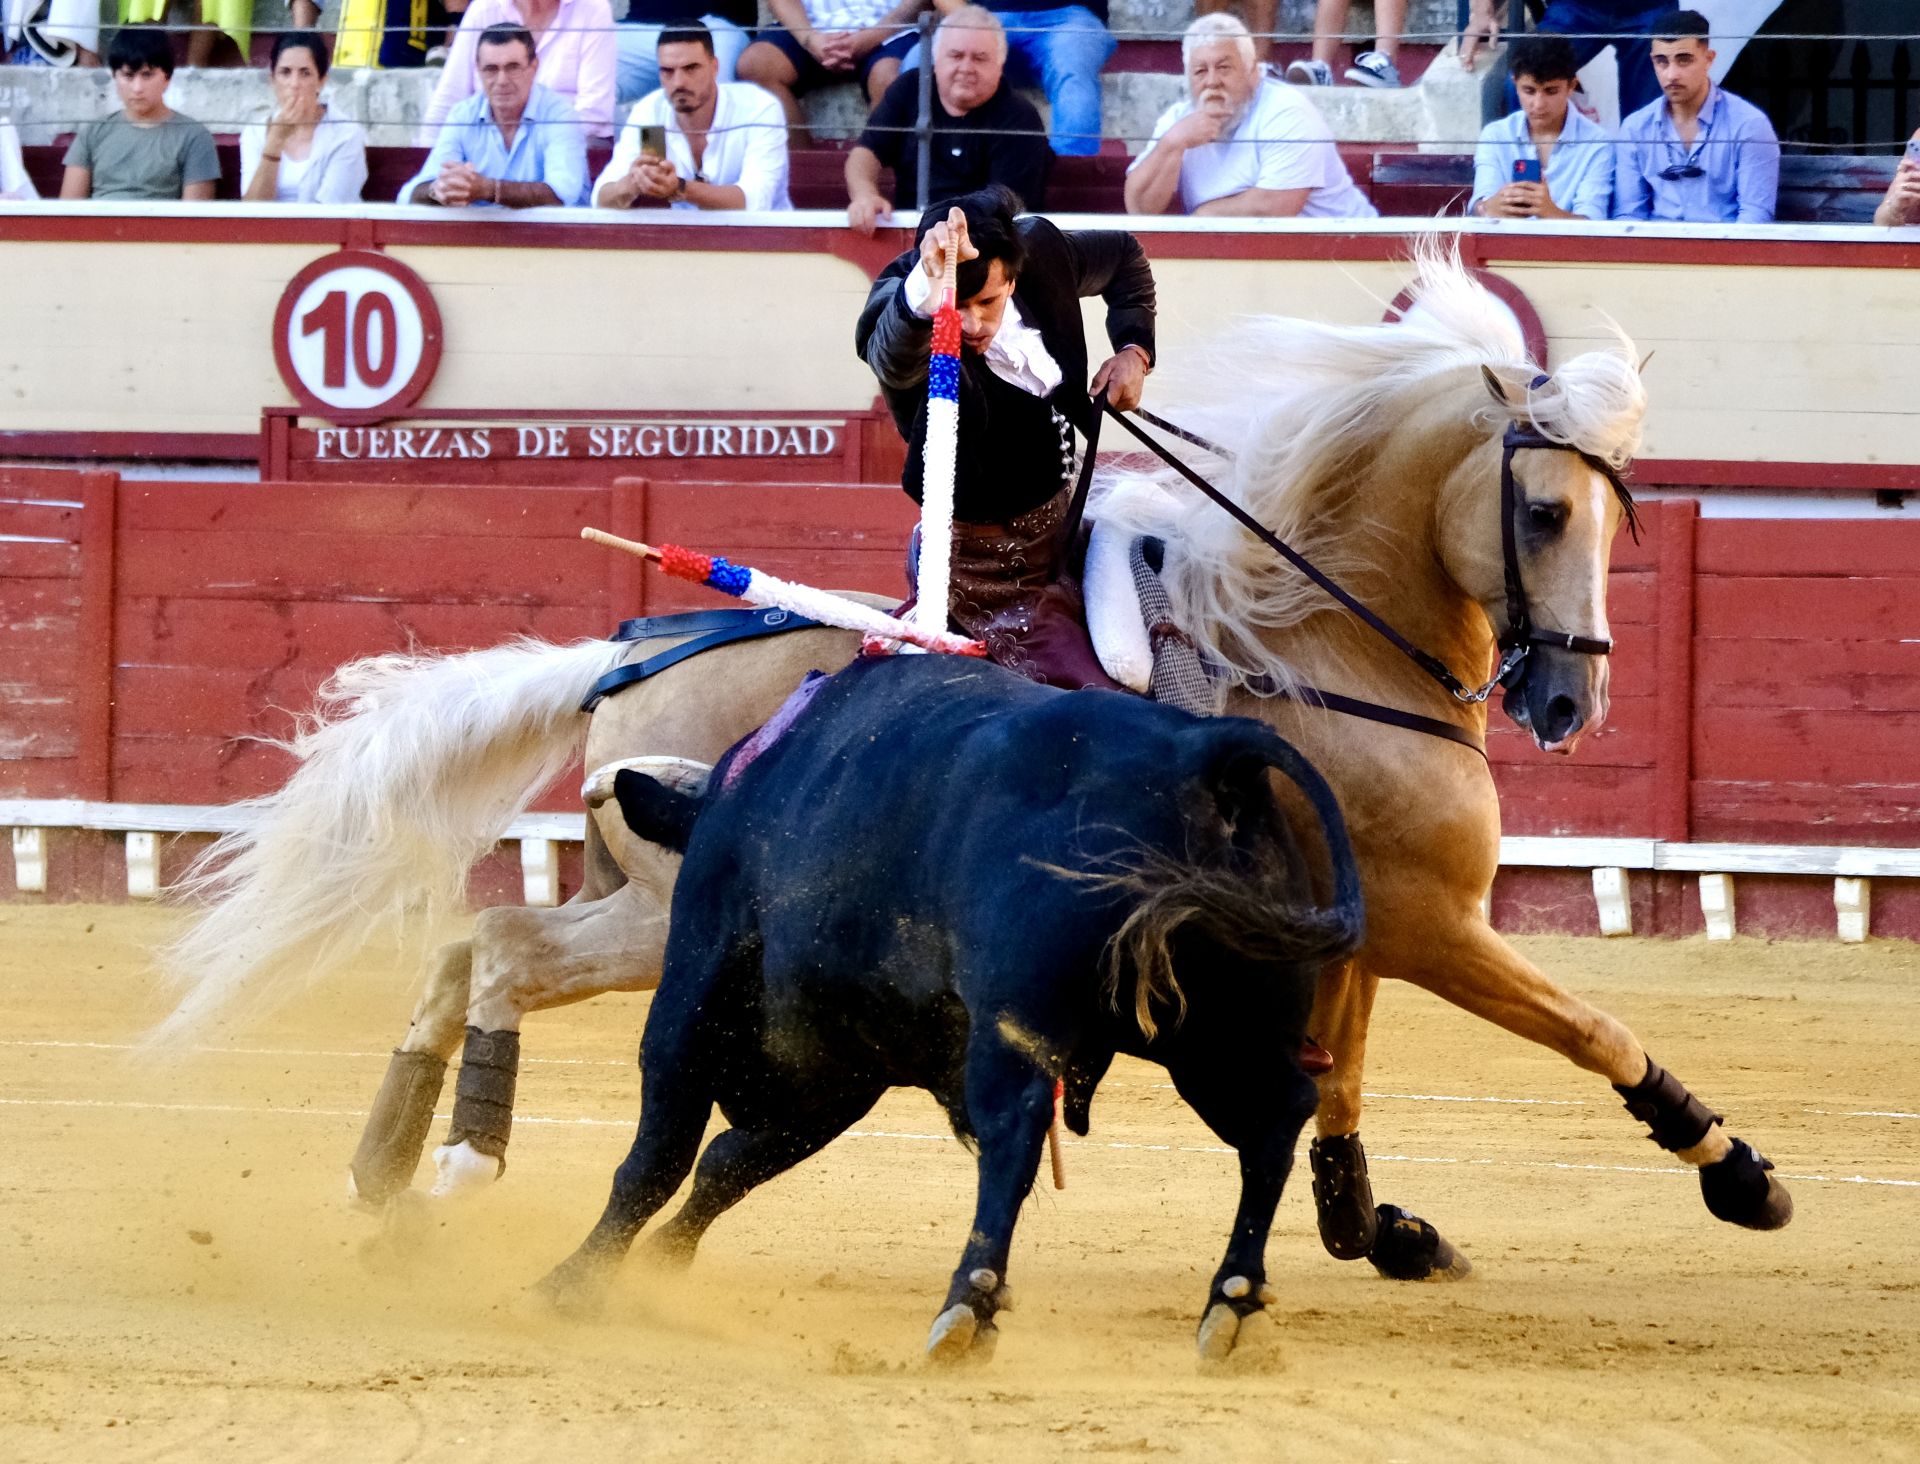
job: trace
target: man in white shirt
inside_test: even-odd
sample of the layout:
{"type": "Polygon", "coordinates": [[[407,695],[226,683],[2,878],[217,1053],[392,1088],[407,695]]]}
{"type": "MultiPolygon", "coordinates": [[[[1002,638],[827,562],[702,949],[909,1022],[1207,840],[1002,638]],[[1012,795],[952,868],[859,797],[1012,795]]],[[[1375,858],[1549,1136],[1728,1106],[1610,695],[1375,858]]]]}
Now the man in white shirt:
{"type": "Polygon", "coordinates": [[[1172,106],[1159,118],[1148,147],[1129,167],[1124,198],[1129,213],[1157,214],[1175,211],[1206,216],[1376,217],[1376,210],[1353,184],[1324,121],[1303,94],[1263,72],[1256,61],[1252,39],[1244,24],[1229,14],[1201,15],[1186,30],[1181,47],[1191,97],[1172,106]]]}
{"type": "Polygon", "coordinates": [[[789,210],[787,130],[781,106],[770,94],[748,83],[720,83],[712,36],[702,25],[664,29],[657,49],[661,88],[637,101],[619,134],[611,159],[592,188],[591,203],[599,207],[629,209],[644,200],[684,209],[721,210],[789,210]],[[656,153],[645,146],[649,129],[658,129],[662,150],[656,153]]]}

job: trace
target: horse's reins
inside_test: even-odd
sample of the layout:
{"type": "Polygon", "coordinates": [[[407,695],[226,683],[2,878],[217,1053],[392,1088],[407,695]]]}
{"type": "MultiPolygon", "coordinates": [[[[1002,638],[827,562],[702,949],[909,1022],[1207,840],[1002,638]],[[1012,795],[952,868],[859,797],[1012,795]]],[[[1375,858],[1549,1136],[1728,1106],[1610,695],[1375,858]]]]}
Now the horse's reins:
{"type": "MultiPolygon", "coordinates": [[[[1574,452],[1611,484],[1636,543],[1640,534],[1633,501],[1618,471],[1603,459],[1570,444],[1552,440],[1535,428],[1511,421],[1503,435],[1501,472],[1502,544],[1508,624],[1496,643],[1502,654],[1491,679],[1476,689],[1464,684],[1443,661],[1417,646],[1104,399],[1101,410],[1257,538],[1383,638],[1463,704],[1482,705],[1497,687],[1516,683],[1535,644],[1583,654],[1610,655],[1613,641],[1536,628],[1532,623],[1518,556],[1515,520],[1518,503],[1512,463],[1517,450],[1536,449],[1574,452]]],[[[1301,702],[1457,742],[1485,755],[1480,740],[1453,723],[1303,685],[1285,690],[1264,677],[1249,686],[1258,693],[1288,695],[1301,702]]],[[[1141,408],[1135,416],[1229,462],[1234,454],[1141,408]]],[[[1541,375],[1532,384],[1536,388],[1549,379],[1541,375]]]]}

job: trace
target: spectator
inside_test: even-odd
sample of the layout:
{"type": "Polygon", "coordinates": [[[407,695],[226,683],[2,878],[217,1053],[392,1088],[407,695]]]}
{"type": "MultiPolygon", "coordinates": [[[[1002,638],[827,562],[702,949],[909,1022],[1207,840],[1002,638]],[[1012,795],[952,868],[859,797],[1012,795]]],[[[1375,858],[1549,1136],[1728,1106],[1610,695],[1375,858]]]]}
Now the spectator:
{"type": "MultiPolygon", "coordinates": [[[[1101,146],[1101,98],[1099,73],[1118,45],[1107,29],[1107,0],[1093,0],[1094,8],[1068,0],[1049,5],[1045,0],[982,0],[980,7],[995,13],[1002,22],[1008,45],[1002,59],[1016,85],[1042,86],[1051,111],[1050,145],[1058,156],[1096,155],[1101,146]]],[[[967,0],[933,0],[945,17],[975,7],[967,0]]],[[[916,52],[904,65],[910,70],[920,63],[916,52]]],[[[1038,208],[1038,203],[1027,197],[1027,207],[1038,208]]]]}
{"type": "Polygon", "coordinates": [[[329,115],[329,106],[320,89],[330,67],[323,39],[311,31],[281,32],[272,46],[270,73],[277,103],[269,120],[247,126],[240,138],[242,189],[245,200],[311,203],[350,203],[359,201],[368,173],[365,130],[358,123],[329,115]]]}
{"type": "MultiPolygon", "coordinates": [[[[1359,53],[1344,74],[1346,80],[1371,88],[1396,89],[1403,85],[1397,67],[1397,56],[1406,20],[1407,0],[1374,0],[1375,29],[1374,48],[1359,53]]],[[[1286,80],[1300,85],[1333,86],[1332,62],[1345,40],[1350,0],[1317,0],[1312,59],[1295,61],[1287,67],[1286,80]]]]}
{"type": "Polygon", "coordinates": [[[763,87],[777,99],[797,137],[806,135],[797,97],[834,80],[858,79],[864,89],[866,105],[875,106],[899,74],[902,61],[915,47],[916,34],[909,24],[925,6],[925,0],[769,0],[770,8],[781,25],[763,32],[739,59],[740,78],[763,87]]]}
{"type": "MultiPolygon", "coordinates": [[[[1643,40],[1653,33],[1653,22],[1671,10],[1670,0],[1549,0],[1538,21],[1538,31],[1565,35],[1573,46],[1578,71],[1610,44],[1614,47],[1618,66],[1620,111],[1623,116],[1659,100],[1662,91],[1643,40]]],[[[1471,0],[1469,21],[1461,39],[1460,62],[1465,69],[1472,70],[1479,45],[1498,41],[1508,0],[1471,0]]],[[[1518,104],[1509,94],[1508,107],[1518,104]]]]}
{"type": "Polygon", "coordinates": [[[539,61],[533,36],[523,27],[501,24],[488,27],[476,37],[476,64],[481,90],[457,104],[446,119],[420,173],[399,191],[399,201],[448,207],[493,206],[516,208],[582,204],[586,196],[586,153],[580,121],[572,105],[537,81],[539,61]]]}
{"type": "Polygon", "coordinates": [[[1886,196],[1875,211],[1873,223],[1885,226],[1920,225],[1920,129],[1909,140],[1905,155],[1897,166],[1895,174],[1886,196]]]}
{"type": "Polygon", "coordinates": [[[1182,37],[1182,55],[1190,96],[1168,108],[1157,121],[1149,146],[1129,167],[1124,197],[1129,213],[1166,213],[1177,201],[1180,212],[1205,216],[1372,217],[1377,213],[1352,182],[1323,119],[1303,94],[1266,73],[1254,59],[1253,42],[1243,22],[1220,12],[1195,19],[1182,37]]]}
{"type": "Polygon", "coordinates": [[[546,88],[572,105],[588,135],[597,138],[612,137],[619,56],[609,0],[472,0],[462,18],[443,71],[427,109],[420,141],[435,146],[437,129],[476,91],[477,40],[487,29],[503,24],[525,28],[533,37],[546,88]]]}
{"type": "Polygon", "coordinates": [[[611,159],[594,184],[591,202],[599,207],[630,208],[644,198],[682,209],[729,210],[789,210],[789,163],[784,120],[777,101],[754,84],[718,81],[718,62],[713,38],[702,25],[693,24],[661,31],[656,65],[663,86],[636,104],[618,138],[611,159]],[[650,154],[643,145],[643,128],[662,128],[665,154],[650,154]]]}
{"type": "Polygon", "coordinates": [[[1512,44],[1509,61],[1521,108],[1483,129],[1475,155],[1475,177],[1470,212],[1486,217],[1606,220],[1609,216],[1613,186],[1613,148],[1605,130],[1570,105],[1577,71],[1573,48],[1563,36],[1543,35],[1521,38],[1512,44]],[[1530,160],[1540,165],[1539,182],[1515,181],[1515,163],[1530,160]]]}
{"type": "Polygon", "coordinates": [[[116,33],[106,56],[123,109],[83,126],[65,156],[61,199],[172,200],[201,201],[213,199],[220,168],[213,139],[201,123],[167,108],[164,98],[175,67],[168,35],[150,28],[126,27],[116,33]]]}
{"type": "MultiPolygon", "coordinates": [[[[694,19],[689,13],[699,7],[684,0],[631,0],[625,15],[615,31],[618,56],[618,103],[623,109],[662,87],[657,60],[660,37],[665,29],[689,27],[694,19]]],[[[717,81],[728,84],[736,79],[738,61],[751,42],[758,17],[757,0],[705,0],[714,8],[696,18],[711,36],[717,67],[717,81]]]]}
{"type": "Polygon", "coordinates": [[[1655,20],[1650,49],[1652,65],[1666,96],[1624,118],[1615,165],[1613,217],[1665,221],[1767,223],[1774,218],[1780,167],[1780,148],[1769,120],[1758,108],[1714,84],[1709,73],[1715,54],[1709,44],[1709,23],[1695,10],[1673,10],[1655,20]]]}
{"type": "MultiPolygon", "coordinates": [[[[934,35],[932,143],[926,197],[935,203],[1000,183],[1013,191],[1028,209],[1041,210],[1053,154],[1043,136],[1043,124],[1035,106],[1015,93],[1003,74],[1009,46],[999,17],[982,7],[964,6],[947,13],[934,35]]],[[[913,131],[918,115],[918,78],[910,72],[897,78],[869,117],[867,127],[849,155],[845,170],[850,199],[849,224],[867,236],[890,207],[878,189],[882,166],[893,168],[896,179],[895,197],[902,209],[919,206],[918,151],[913,131]]]]}

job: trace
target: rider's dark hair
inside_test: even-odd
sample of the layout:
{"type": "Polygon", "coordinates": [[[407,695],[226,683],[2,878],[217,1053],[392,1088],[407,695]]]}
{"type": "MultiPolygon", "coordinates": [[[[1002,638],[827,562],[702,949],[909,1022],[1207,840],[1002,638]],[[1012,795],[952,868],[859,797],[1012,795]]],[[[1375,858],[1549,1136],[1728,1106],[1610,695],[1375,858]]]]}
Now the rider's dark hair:
{"type": "Polygon", "coordinates": [[[951,208],[959,207],[966,218],[969,238],[979,257],[959,264],[955,285],[960,302],[977,295],[987,284],[990,263],[998,259],[1008,280],[1016,279],[1025,263],[1026,247],[1015,220],[1025,207],[1017,194],[1005,185],[994,184],[977,191],[933,204],[924,214],[915,233],[916,250],[932,226],[945,221],[951,208]]]}
{"type": "Polygon", "coordinates": [[[1706,17],[1696,11],[1688,9],[1675,9],[1657,17],[1649,31],[1650,37],[1656,41],[1666,41],[1697,38],[1704,41],[1710,39],[1710,25],[1706,17]]]}
{"type": "Polygon", "coordinates": [[[1571,42],[1563,36],[1549,33],[1524,36],[1512,42],[1509,54],[1509,70],[1512,78],[1530,77],[1537,83],[1576,79],[1579,70],[1571,42]]]}
{"type": "Polygon", "coordinates": [[[310,52],[318,75],[323,78],[327,75],[330,63],[325,42],[317,33],[307,30],[290,30],[281,32],[276,38],[271,48],[269,70],[277,66],[278,62],[287,51],[293,49],[305,49],[310,52]]]}
{"type": "Polygon", "coordinates": [[[706,49],[710,56],[717,55],[711,31],[705,24],[697,20],[685,20],[672,23],[660,32],[655,50],[669,45],[690,43],[700,45],[706,49]]]}

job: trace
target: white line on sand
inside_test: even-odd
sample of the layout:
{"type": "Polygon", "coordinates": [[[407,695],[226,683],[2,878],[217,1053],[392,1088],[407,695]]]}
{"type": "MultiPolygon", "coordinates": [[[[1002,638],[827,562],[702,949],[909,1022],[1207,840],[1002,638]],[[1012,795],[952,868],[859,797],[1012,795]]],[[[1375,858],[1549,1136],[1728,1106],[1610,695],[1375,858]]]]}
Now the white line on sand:
{"type": "MultiPolygon", "coordinates": [[[[345,1118],[365,1118],[365,1111],[219,1104],[165,1103],[125,1100],[0,1098],[0,1106],[345,1118]]],[[[1688,1175],[1692,1169],[1680,1166],[1642,1166],[1387,1154],[1371,1154],[1369,1162],[1456,1165],[1633,1174],[1688,1175]]],[[[1069,1139],[1066,1146],[1078,1148],[1230,1155],[1235,1151],[1223,1146],[1158,1144],[1069,1139]]],[[[1907,1188],[1920,1188],[1920,1180],[1780,1172],[1783,1180],[1907,1188]]],[[[631,1120],[514,1114],[515,1124],[527,1125],[629,1128],[631,1120]]],[[[842,1137],[913,1142],[953,1143],[951,1134],[892,1131],[848,1130],[842,1137]]],[[[450,1115],[436,1114],[436,1121],[445,1121],[450,1115]]]]}

